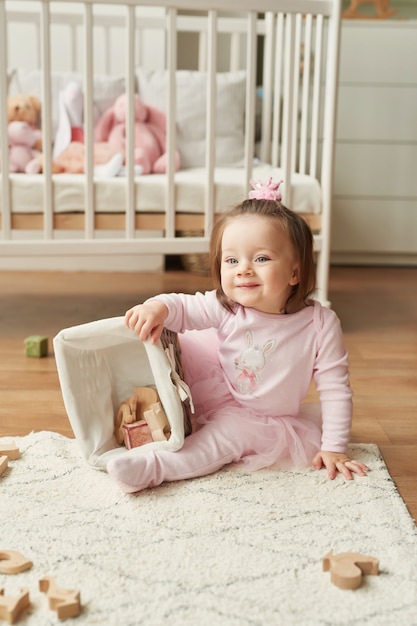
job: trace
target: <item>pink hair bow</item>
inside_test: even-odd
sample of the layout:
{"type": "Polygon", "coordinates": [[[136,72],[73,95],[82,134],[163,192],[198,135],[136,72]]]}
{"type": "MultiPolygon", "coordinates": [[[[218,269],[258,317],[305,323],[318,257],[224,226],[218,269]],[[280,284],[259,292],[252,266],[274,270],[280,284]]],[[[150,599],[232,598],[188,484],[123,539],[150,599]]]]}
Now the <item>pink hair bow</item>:
{"type": "Polygon", "coordinates": [[[270,177],[267,183],[261,181],[253,182],[255,181],[250,181],[253,190],[249,192],[249,199],[259,199],[281,201],[282,196],[278,189],[282,182],[284,181],[282,180],[277,183],[272,182],[272,177],[270,177]]]}

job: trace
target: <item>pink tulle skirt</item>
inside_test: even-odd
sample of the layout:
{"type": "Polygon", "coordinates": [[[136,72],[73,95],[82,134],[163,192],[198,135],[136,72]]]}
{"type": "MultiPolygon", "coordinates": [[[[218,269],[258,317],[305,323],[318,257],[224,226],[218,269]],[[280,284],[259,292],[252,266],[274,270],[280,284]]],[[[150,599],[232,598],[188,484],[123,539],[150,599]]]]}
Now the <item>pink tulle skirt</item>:
{"type": "Polygon", "coordinates": [[[243,406],[234,399],[226,384],[224,375],[219,362],[217,335],[214,330],[186,331],[180,338],[185,379],[191,390],[195,410],[194,419],[194,428],[198,429],[206,423],[226,419],[233,428],[236,438],[241,438],[247,451],[242,457],[239,465],[255,470],[274,465],[287,468],[300,468],[310,466],[314,455],[320,450],[321,438],[320,418],[318,405],[302,405],[299,416],[271,416],[243,406]]]}

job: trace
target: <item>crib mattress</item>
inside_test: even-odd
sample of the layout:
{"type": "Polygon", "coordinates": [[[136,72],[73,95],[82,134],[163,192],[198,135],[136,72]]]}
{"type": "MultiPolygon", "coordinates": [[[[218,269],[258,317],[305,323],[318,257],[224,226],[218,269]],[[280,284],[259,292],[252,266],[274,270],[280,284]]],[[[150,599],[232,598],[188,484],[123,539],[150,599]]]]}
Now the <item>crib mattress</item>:
{"type": "MultiPolygon", "coordinates": [[[[181,170],[175,174],[176,213],[203,213],[205,205],[206,171],[202,168],[181,170]]],[[[10,174],[10,185],[13,213],[31,214],[42,213],[44,202],[44,187],[42,175],[10,174]]],[[[52,199],[55,213],[85,212],[85,179],[84,175],[64,174],[53,175],[52,199]]],[[[242,201],[247,195],[244,168],[216,168],[214,178],[214,206],[217,214],[242,201]]],[[[153,174],[135,178],[136,212],[149,212],[160,213],[164,211],[166,190],[166,179],[164,175],[153,174]]],[[[94,191],[95,213],[124,213],[126,206],[126,180],[122,177],[95,179],[94,191]]],[[[322,205],[322,196],[319,182],[311,176],[294,173],[292,183],[292,199],[290,208],[301,213],[320,214],[322,205]]],[[[253,180],[267,180],[269,176],[278,181],[283,178],[282,171],[269,165],[259,165],[253,168],[253,180]]],[[[285,181],[282,187],[285,191],[285,181]]]]}

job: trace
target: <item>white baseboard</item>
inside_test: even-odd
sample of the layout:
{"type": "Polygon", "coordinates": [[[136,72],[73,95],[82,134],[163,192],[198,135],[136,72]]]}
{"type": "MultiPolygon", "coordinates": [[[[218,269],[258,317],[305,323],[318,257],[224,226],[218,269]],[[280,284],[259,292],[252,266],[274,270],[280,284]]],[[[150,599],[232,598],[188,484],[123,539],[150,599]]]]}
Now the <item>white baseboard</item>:
{"type": "Polygon", "coordinates": [[[54,257],[48,256],[14,257],[8,257],[0,256],[0,271],[92,271],[141,272],[159,272],[163,271],[165,266],[164,255],[113,255],[80,256],[64,256],[54,257]]]}
{"type": "Polygon", "coordinates": [[[350,265],[379,266],[417,266],[417,254],[396,254],[354,253],[333,253],[331,255],[331,264],[336,265],[350,265]]]}

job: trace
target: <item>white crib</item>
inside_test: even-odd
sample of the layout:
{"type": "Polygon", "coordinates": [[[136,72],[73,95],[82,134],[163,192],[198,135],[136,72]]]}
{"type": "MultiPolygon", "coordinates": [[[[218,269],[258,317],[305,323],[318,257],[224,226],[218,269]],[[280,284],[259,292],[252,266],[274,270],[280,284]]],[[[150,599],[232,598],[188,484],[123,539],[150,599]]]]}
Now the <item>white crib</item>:
{"type": "Polygon", "coordinates": [[[283,179],[283,199],[286,205],[303,214],[314,232],[317,257],[318,298],[326,303],[327,297],[340,22],[340,0],[146,0],[101,1],[87,0],[77,3],[66,0],[0,0],[0,129],[2,169],[0,187],[1,228],[0,255],[17,258],[48,255],[54,268],[54,256],[184,254],[207,252],[211,228],[216,215],[246,197],[252,179],[283,179]],[[7,96],[18,93],[38,95],[42,105],[43,173],[37,174],[9,172],[7,96]],[[74,79],[83,87],[84,174],[53,173],[53,147],[59,122],[59,93],[74,79]],[[134,167],[133,102],[135,92],[147,104],[165,111],[167,122],[167,171],[163,174],[138,175],[134,167]],[[128,99],[125,168],[122,176],[98,177],[94,161],[94,129],[97,117],[123,92],[128,99]],[[16,35],[24,26],[31,29],[22,46],[16,35]],[[175,170],[175,151],[181,155],[181,168],[175,170]]]}

